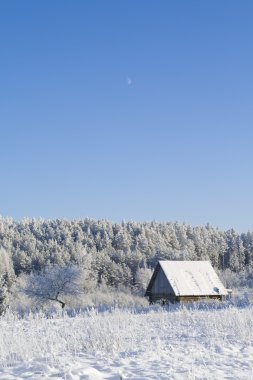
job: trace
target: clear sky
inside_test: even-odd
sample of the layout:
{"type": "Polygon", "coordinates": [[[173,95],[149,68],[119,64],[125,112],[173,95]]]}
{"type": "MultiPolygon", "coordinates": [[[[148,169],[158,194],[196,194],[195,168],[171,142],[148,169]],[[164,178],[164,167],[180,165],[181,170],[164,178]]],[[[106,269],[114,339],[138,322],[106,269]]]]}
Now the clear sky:
{"type": "Polygon", "coordinates": [[[144,0],[114,1],[67,1],[59,0],[29,1],[2,0],[0,7],[0,214],[18,219],[25,217],[62,218],[105,218],[113,221],[130,220],[184,221],[193,225],[209,224],[225,229],[233,227],[238,231],[253,230],[253,2],[245,0],[175,1],[144,0]]]}

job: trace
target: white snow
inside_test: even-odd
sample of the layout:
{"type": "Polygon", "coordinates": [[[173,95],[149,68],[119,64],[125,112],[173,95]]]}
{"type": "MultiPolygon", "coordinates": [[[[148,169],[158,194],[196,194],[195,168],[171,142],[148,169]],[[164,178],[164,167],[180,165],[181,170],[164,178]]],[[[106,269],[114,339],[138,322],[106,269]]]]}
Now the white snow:
{"type": "Polygon", "coordinates": [[[65,315],[46,318],[41,315],[31,316],[21,319],[11,313],[0,319],[0,380],[39,379],[97,380],[104,379],[116,380],[125,379],[143,380],[152,379],[253,379],[253,323],[251,307],[241,309],[234,307],[218,310],[210,309],[189,310],[184,307],[178,310],[151,309],[138,312],[117,309],[111,312],[99,313],[95,310],[81,313],[72,318],[65,315]]]}
{"type": "Polygon", "coordinates": [[[160,264],[176,295],[204,295],[227,295],[228,293],[218,277],[209,261],[159,261],[160,264]]]}

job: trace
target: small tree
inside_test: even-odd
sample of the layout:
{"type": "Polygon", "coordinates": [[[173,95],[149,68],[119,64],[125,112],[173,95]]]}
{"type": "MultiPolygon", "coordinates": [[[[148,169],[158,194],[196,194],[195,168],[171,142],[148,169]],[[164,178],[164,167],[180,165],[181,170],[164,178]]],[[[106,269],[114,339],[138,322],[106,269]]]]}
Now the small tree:
{"type": "Polygon", "coordinates": [[[12,261],[9,254],[7,253],[5,249],[1,248],[0,249],[0,315],[4,312],[9,305],[9,300],[11,292],[11,288],[13,284],[15,281],[15,275],[13,267],[12,261]]]}
{"type": "Polygon", "coordinates": [[[150,269],[145,267],[143,268],[138,268],[136,274],[136,289],[137,289],[139,294],[144,295],[145,292],[147,288],[149,282],[152,276],[153,271],[150,269]]]}
{"type": "Polygon", "coordinates": [[[83,275],[82,271],[76,266],[68,266],[60,267],[55,265],[55,266],[48,268],[41,272],[37,273],[32,273],[26,277],[24,286],[22,288],[25,294],[36,301],[46,302],[53,301],[61,305],[62,308],[64,308],[66,304],[65,296],[76,296],[82,293],[84,288],[84,284],[83,275]]]}

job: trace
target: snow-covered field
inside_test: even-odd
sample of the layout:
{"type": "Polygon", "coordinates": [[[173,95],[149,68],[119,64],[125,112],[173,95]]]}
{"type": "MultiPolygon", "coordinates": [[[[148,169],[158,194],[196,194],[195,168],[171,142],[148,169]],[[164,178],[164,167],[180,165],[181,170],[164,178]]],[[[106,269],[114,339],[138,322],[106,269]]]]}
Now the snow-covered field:
{"type": "Polygon", "coordinates": [[[41,315],[31,315],[22,319],[10,313],[0,319],[0,379],[110,379],[218,379],[253,379],[253,310],[251,306],[240,308],[234,307],[220,309],[198,309],[192,310],[185,307],[177,310],[147,309],[141,312],[116,309],[109,312],[86,311],[72,317],[66,315],[47,318],[41,315]]]}

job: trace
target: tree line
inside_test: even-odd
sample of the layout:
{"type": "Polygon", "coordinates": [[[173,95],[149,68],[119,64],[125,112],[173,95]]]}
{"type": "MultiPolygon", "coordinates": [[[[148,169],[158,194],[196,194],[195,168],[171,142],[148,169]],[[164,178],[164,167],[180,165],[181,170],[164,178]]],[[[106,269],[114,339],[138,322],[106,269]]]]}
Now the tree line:
{"type": "Polygon", "coordinates": [[[102,284],[112,288],[128,287],[132,292],[143,291],[155,265],[158,260],[210,260],[213,266],[219,270],[224,271],[228,270],[235,273],[251,273],[253,265],[253,232],[238,233],[232,229],[224,231],[209,225],[193,227],[185,223],[160,223],[155,221],[142,223],[133,221],[115,223],[105,220],[94,220],[90,219],[74,220],[57,219],[53,220],[33,219],[26,218],[20,221],[9,218],[0,218],[0,246],[4,252],[5,262],[7,256],[11,270],[7,271],[4,268],[3,259],[0,257],[0,304],[2,289],[7,289],[13,278],[17,278],[24,274],[42,273],[53,267],[61,268],[71,266],[82,268],[85,274],[86,283],[93,287],[102,284]]]}

